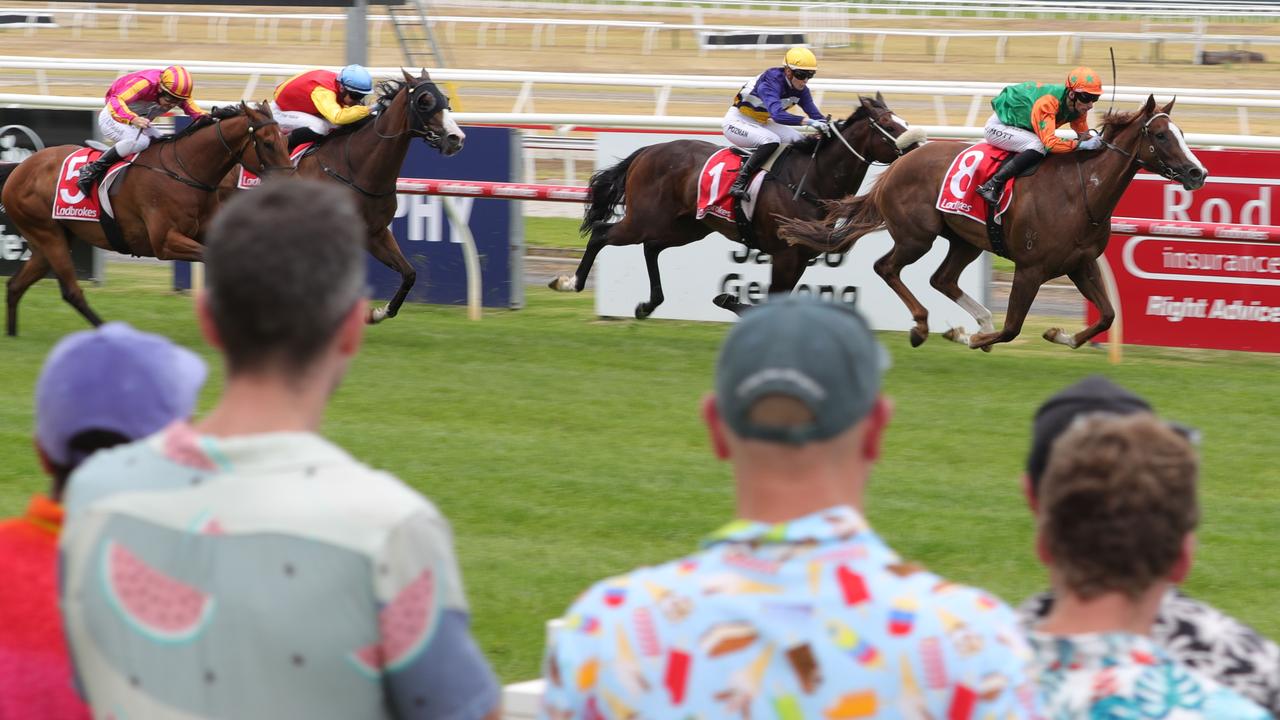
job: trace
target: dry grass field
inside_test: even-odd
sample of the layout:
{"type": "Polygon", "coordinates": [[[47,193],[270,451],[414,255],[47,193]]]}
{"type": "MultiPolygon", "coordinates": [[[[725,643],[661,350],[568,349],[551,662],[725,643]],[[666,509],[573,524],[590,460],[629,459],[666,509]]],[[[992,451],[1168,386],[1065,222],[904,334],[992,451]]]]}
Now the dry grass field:
{"type": "MultiPolygon", "coordinates": [[[[559,27],[553,35],[530,26],[447,22],[450,15],[532,18],[547,17],[550,12],[495,8],[478,3],[468,7],[438,7],[436,31],[454,68],[580,72],[618,72],[681,75],[750,75],[777,61],[780,51],[728,50],[699,51],[693,31],[660,31],[646,54],[642,29],[610,28],[606,34],[586,25],[559,27]]],[[[100,16],[96,27],[0,31],[5,56],[211,60],[328,65],[344,63],[344,23],[281,21],[270,43],[267,25],[250,18],[228,20],[223,43],[215,26],[200,18],[181,18],[176,23],[177,42],[166,43],[169,32],[164,15],[133,17],[123,39],[117,16],[100,16]]],[[[1151,32],[1192,32],[1189,23],[1169,21],[1156,26],[1139,19],[999,18],[873,16],[848,22],[855,27],[921,30],[1056,31],[1122,32],[1135,39],[1114,41],[1120,85],[1157,88],[1280,88],[1280,45],[1252,45],[1268,58],[1264,63],[1208,66],[1194,64],[1191,43],[1166,43],[1157,59],[1151,57],[1152,45],[1140,38],[1151,32]]],[[[1056,81],[1076,61],[1072,56],[1060,63],[1057,38],[1008,38],[1005,63],[996,62],[996,38],[952,38],[946,45],[945,62],[935,62],[936,37],[888,37],[876,62],[874,35],[853,36],[848,46],[819,48],[821,72],[818,78],[1013,82],[1029,79],[1056,81]]],[[[533,97],[535,110],[546,112],[647,112],[653,107],[653,91],[643,88],[593,89],[538,84],[533,97]]],[[[914,122],[933,125],[964,124],[970,99],[888,95],[889,104],[914,122]]],[[[453,87],[455,110],[499,112],[512,109],[520,87],[514,84],[466,82],[453,87]]],[[[1236,108],[1185,105],[1176,114],[1187,132],[1239,133],[1236,108]]],[[[725,91],[674,90],[667,113],[674,115],[719,116],[728,100],[725,91]]],[[[112,74],[51,73],[47,77],[52,95],[99,95],[112,74]]],[[[393,67],[404,62],[389,25],[371,22],[368,65],[393,67]]],[[[1210,35],[1276,36],[1280,23],[1239,16],[1231,22],[1210,22],[1203,30],[1210,35]]],[[[690,13],[646,14],[561,11],[557,16],[580,21],[641,20],[688,25],[690,13]]],[[[1280,136],[1280,110],[1249,109],[1249,133],[1280,136]]],[[[280,7],[140,5],[146,11],[284,12],[280,7]]],[[[34,73],[3,68],[0,62],[0,92],[35,92],[34,73]]],[[[207,76],[199,79],[203,97],[231,97],[244,90],[242,81],[207,76]]],[[[1085,41],[1079,60],[1109,76],[1108,42],[1085,41]]],[[[737,17],[724,10],[706,17],[705,22],[764,23],[761,17],[737,17]]],[[[822,103],[834,114],[853,104],[853,98],[829,92],[822,103]]],[[[266,94],[276,78],[262,77],[258,94],[266,94]]],[[[10,5],[46,10],[47,3],[17,2],[10,5]]],[[[339,9],[305,8],[307,12],[342,13],[339,9]]],[[[98,3],[98,9],[124,8],[122,4],[98,3]]],[[[1208,50],[1231,49],[1231,44],[1207,45],[1208,50]]],[[[375,4],[370,14],[385,12],[375,4]]]]}

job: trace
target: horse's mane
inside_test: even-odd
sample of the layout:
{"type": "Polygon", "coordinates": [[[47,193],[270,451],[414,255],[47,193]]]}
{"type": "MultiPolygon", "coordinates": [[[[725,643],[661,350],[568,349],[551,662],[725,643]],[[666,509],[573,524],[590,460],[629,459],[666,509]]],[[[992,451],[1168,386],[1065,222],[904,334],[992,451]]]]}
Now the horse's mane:
{"type": "MultiPolygon", "coordinates": [[[[842,123],[841,127],[846,126],[854,121],[859,120],[869,115],[867,108],[862,104],[861,100],[867,100],[874,106],[879,109],[888,110],[887,106],[873,98],[867,98],[859,95],[859,103],[853,112],[842,123]]],[[[793,152],[812,152],[814,145],[818,142],[820,135],[815,134],[792,144],[793,152]]]]}
{"type": "Polygon", "coordinates": [[[1135,111],[1125,111],[1111,110],[1106,113],[1100,125],[1100,131],[1104,136],[1111,132],[1118,133],[1130,125],[1143,114],[1143,108],[1135,111]]]}
{"type": "Polygon", "coordinates": [[[172,135],[156,138],[154,142],[169,142],[190,135],[203,128],[211,125],[215,122],[242,115],[244,111],[239,104],[212,107],[207,114],[196,118],[181,131],[172,135]]]}
{"type": "Polygon", "coordinates": [[[375,121],[379,114],[386,111],[405,84],[403,81],[388,79],[377,83],[377,97],[371,109],[370,114],[360,120],[338,128],[329,134],[335,136],[355,132],[369,123],[375,121]]]}

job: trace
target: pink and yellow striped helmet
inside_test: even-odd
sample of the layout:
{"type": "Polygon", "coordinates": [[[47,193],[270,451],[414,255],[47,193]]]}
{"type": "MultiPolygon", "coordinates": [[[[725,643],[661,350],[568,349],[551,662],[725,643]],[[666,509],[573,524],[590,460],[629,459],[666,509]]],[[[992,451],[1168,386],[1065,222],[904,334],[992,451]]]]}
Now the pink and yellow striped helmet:
{"type": "Polygon", "coordinates": [[[182,66],[173,65],[164,69],[160,77],[160,86],[166,92],[180,99],[186,100],[191,98],[194,88],[194,82],[189,72],[182,66]]]}

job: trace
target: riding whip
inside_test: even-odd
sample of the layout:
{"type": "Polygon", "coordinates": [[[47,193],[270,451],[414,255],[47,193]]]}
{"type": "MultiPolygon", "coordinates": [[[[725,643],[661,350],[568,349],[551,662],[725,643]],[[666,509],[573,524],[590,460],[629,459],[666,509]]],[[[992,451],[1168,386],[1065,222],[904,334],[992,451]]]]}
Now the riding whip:
{"type": "MultiPolygon", "coordinates": [[[[825,133],[820,132],[818,137],[814,145],[813,153],[811,154],[810,159],[806,166],[805,170],[797,184],[796,189],[793,195],[793,201],[798,200],[803,189],[803,185],[808,173],[811,168],[816,156],[819,147],[825,133]]],[[[830,133],[830,114],[826,119],[828,131],[830,133]]]]}
{"type": "Polygon", "coordinates": [[[1117,75],[1116,70],[1116,63],[1114,55],[1114,47],[1109,48],[1113,76],[1112,85],[1112,91],[1111,102],[1108,111],[1109,115],[1114,106],[1114,103],[1116,91],[1117,75]]]}

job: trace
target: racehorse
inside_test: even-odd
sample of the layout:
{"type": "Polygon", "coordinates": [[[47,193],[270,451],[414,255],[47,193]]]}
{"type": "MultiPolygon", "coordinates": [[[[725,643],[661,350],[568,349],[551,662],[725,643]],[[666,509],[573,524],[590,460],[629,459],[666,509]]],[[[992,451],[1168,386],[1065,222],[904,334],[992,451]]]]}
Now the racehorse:
{"type": "MultiPolygon", "coordinates": [[[[125,248],[131,254],[169,260],[202,260],[201,230],[217,206],[217,184],[237,162],[256,172],[291,171],[285,140],[265,103],[254,108],[243,103],[215,108],[175,136],[159,139],[135,158],[129,170],[111,191],[111,203],[125,248]]],[[[53,219],[51,210],[64,159],[81,147],[65,144],[44,149],[18,163],[0,163],[0,203],[30,247],[30,259],[7,282],[7,334],[17,335],[17,307],[25,291],[52,269],[60,284],[64,300],[95,326],[103,321],[90,307],[76,280],[69,246],[74,237],[99,247],[125,252],[113,245],[99,222],[53,219]]]]}
{"type": "MultiPolygon", "coordinates": [[[[385,307],[371,308],[368,322],[372,324],[395,316],[416,281],[416,271],[403,254],[389,226],[397,209],[396,185],[411,139],[421,138],[445,156],[452,156],[462,150],[466,135],[451,117],[449,101],[423,69],[416,79],[403,70],[404,82],[389,80],[379,83],[377,102],[369,117],[328,134],[301,158],[297,167],[297,176],[334,181],[352,188],[366,224],[368,250],[374,257],[400,275],[401,283],[392,299],[385,307]]],[[[233,172],[223,182],[220,191],[224,196],[236,191],[237,173],[233,172]]]]}
{"type": "MultiPolygon", "coordinates": [[[[708,215],[701,220],[696,218],[699,176],[708,158],[723,147],[705,141],[677,140],[641,148],[610,168],[596,172],[590,182],[591,199],[579,231],[590,238],[575,274],[555,277],[548,286],[560,291],[582,291],[597,254],[606,246],[643,244],[651,292],[649,300],[636,305],[635,317],[646,318],[664,301],[658,259],[663,250],[688,244],[715,232],[747,245],[734,223],[708,215]],[[616,208],[625,202],[626,214],[619,222],[611,222],[616,208]]],[[[817,219],[824,215],[823,202],[856,192],[872,163],[889,164],[924,142],[924,132],[909,125],[886,106],[879,92],[874,99],[860,96],[858,108],[845,120],[835,123],[836,135],[807,138],[790,146],[789,156],[779,161],[759,188],[753,223],[756,248],[772,257],[770,293],[789,293],[818,252],[788,245],[777,237],[777,216],[817,219]],[[803,178],[807,178],[798,199],[796,190],[803,178]]],[[[727,293],[714,298],[714,304],[739,314],[748,307],[727,293]]]]}
{"type": "Polygon", "coordinates": [[[1034,174],[1017,180],[1018,190],[1002,219],[1009,257],[1016,264],[1004,326],[996,333],[990,311],[961,290],[957,280],[966,266],[992,247],[983,224],[962,216],[939,211],[935,206],[943,180],[954,158],[969,146],[958,143],[933,143],[890,167],[869,193],[836,203],[824,221],[784,221],[780,234],[790,243],[821,252],[841,252],[870,232],[886,227],[894,242],[891,251],[875,262],[874,269],[906,304],[915,322],[909,337],[912,347],[921,345],[928,337],[928,313],[899,277],[901,270],[927,253],[938,235],[950,241],[947,255],[930,280],[932,286],[969,312],[979,324],[981,332],[970,335],[962,328],[949,329],[943,337],[981,349],[1015,338],[1042,283],[1065,274],[1099,311],[1099,321],[1074,335],[1055,327],[1044,332],[1045,339],[1076,348],[1110,327],[1115,315],[1102,280],[1097,260],[1110,238],[1110,218],[1123,193],[1140,168],[1182,184],[1187,191],[1202,188],[1208,175],[1170,116],[1174,101],[1157,110],[1151,95],[1137,112],[1108,112],[1100,128],[1105,147],[1096,151],[1048,157],[1034,174]]]}

